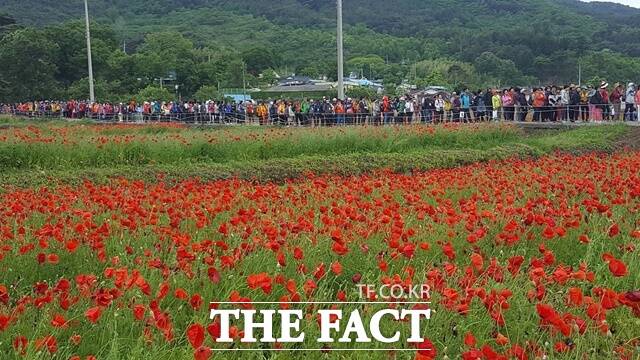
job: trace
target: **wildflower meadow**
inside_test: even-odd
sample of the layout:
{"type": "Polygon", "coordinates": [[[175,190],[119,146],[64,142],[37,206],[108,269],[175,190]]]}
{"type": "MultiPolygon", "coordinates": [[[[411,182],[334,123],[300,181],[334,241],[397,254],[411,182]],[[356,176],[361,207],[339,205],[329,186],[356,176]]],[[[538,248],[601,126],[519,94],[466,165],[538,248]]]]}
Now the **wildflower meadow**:
{"type": "MultiPolygon", "coordinates": [[[[509,126],[491,125],[305,129],[269,128],[205,129],[166,125],[147,126],[11,122],[0,130],[0,335],[0,359],[293,359],[637,359],[640,355],[640,216],[640,155],[628,144],[618,144],[633,131],[621,125],[532,132],[509,126]],[[317,309],[357,310],[367,324],[375,311],[385,308],[430,308],[432,317],[421,326],[422,342],[316,343],[321,330],[317,309]],[[243,321],[234,322],[229,329],[208,314],[233,302],[242,309],[302,309],[299,331],[307,335],[300,343],[245,343],[243,321]],[[362,298],[361,285],[409,287],[426,284],[431,292],[418,298],[382,300],[378,291],[362,298]],[[232,341],[217,342],[226,329],[232,341]],[[369,351],[340,351],[356,347],[369,351]]],[[[410,321],[386,321],[381,327],[383,334],[407,331],[410,321]]]]}

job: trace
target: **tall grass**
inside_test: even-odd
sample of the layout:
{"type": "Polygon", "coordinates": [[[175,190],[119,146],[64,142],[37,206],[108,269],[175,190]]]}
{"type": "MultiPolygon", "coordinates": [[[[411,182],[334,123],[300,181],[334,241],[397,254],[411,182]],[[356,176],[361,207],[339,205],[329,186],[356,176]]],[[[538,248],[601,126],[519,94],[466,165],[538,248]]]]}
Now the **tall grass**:
{"type": "Polygon", "coordinates": [[[290,159],[307,156],[324,157],[353,154],[386,154],[445,149],[465,149],[484,150],[521,141],[524,135],[517,128],[501,126],[445,128],[352,128],[330,129],[248,129],[226,130],[218,132],[189,129],[143,127],[130,128],[107,128],[97,131],[91,127],[75,129],[62,135],[47,128],[41,129],[41,137],[52,136],[53,141],[45,142],[29,139],[8,139],[0,143],[0,170],[51,169],[66,170],[127,165],[212,163],[219,164],[234,162],[261,161],[276,159],[290,159]]]}

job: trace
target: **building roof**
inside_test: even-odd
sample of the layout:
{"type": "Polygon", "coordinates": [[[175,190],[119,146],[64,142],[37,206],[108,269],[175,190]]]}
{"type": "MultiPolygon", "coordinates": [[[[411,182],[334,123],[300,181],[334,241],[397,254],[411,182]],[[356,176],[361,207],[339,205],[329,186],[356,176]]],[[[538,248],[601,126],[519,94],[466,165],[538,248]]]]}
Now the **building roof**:
{"type": "Polygon", "coordinates": [[[293,75],[288,77],[280,79],[278,82],[278,86],[292,86],[303,85],[312,83],[312,81],[310,77],[302,76],[297,76],[293,75]]]}
{"type": "Polygon", "coordinates": [[[333,89],[332,85],[324,84],[317,84],[309,83],[311,84],[295,85],[279,86],[274,86],[263,91],[270,92],[314,92],[329,91],[333,89]]]}

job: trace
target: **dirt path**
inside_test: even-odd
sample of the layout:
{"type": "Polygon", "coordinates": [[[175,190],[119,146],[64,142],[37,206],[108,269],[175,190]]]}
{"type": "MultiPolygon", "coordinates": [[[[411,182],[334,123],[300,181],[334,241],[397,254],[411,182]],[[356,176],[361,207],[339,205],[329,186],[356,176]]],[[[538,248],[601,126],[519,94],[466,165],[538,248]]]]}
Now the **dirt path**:
{"type": "Polygon", "coordinates": [[[627,149],[636,150],[640,150],[640,127],[634,127],[630,127],[628,132],[619,139],[615,141],[613,145],[615,150],[623,150],[627,149]]]}

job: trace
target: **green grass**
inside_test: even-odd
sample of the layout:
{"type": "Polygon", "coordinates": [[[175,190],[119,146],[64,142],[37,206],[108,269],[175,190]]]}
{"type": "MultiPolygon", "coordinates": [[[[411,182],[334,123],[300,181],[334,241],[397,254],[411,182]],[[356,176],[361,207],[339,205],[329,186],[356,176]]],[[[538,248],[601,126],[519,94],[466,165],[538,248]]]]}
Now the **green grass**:
{"type": "Polygon", "coordinates": [[[19,122],[19,127],[2,128],[6,140],[0,143],[0,185],[42,185],[57,181],[67,183],[79,182],[85,179],[102,182],[116,176],[134,179],[155,180],[158,174],[164,174],[165,178],[178,180],[193,177],[211,180],[235,177],[259,181],[280,181],[301,176],[305,173],[351,175],[386,168],[401,172],[462,165],[478,161],[507,158],[513,156],[537,156],[557,150],[569,151],[608,150],[616,139],[623,135],[629,128],[621,125],[584,127],[570,130],[551,130],[530,135],[513,126],[486,125],[479,127],[459,127],[454,129],[439,127],[294,129],[242,127],[238,128],[186,128],[155,126],[98,126],[85,123],[73,124],[57,122],[39,124],[19,122]],[[17,138],[15,131],[28,138],[17,138]],[[107,143],[99,144],[100,138],[107,143]]]}
{"type": "Polygon", "coordinates": [[[104,168],[85,168],[77,170],[48,170],[10,172],[0,175],[0,184],[22,186],[26,182],[31,186],[49,185],[53,183],[62,183],[77,184],[86,179],[99,183],[106,183],[110,178],[117,177],[155,181],[160,175],[164,180],[175,181],[196,177],[205,180],[214,180],[236,178],[261,182],[269,181],[278,182],[303,176],[308,173],[321,174],[332,174],[346,176],[362,174],[382,169],[390,169],[396,172],[406,172],[459,166],[481,161],[504,159],[514,156],[522,157],[540,155],[535,149],[525,145],[512,145],[485,150],[445,150],[423,151],[407,153],[334,155],[330,157],[308,156],[263,161],[233,162],[225,164],[211,163],[134,166],[126,165],[104,168]]]}
{"type": "Polygon", "coordinates": [[[68,134],[60,136],[55,126],[38,128],[41,133],[34,139],[13,139],[0,143],[0,171],[39,169],[73,170],[85,168],[127,165],[213,163],[260,161],[308,156],[330,156],[361,153],[385,154],[442,149],[488,149],[505,144],[518,142],[523,135],[516,128],[493,126],[476,129],[439,129],[429,132],[424,128],[343,128],[321,129],[262,129],[244,128],[207,130],[166,128],[161,127],[93,128],[75,125],[68,134]],[[39,140],[48,137],[52,140],[45,142],[39,140]]]}

